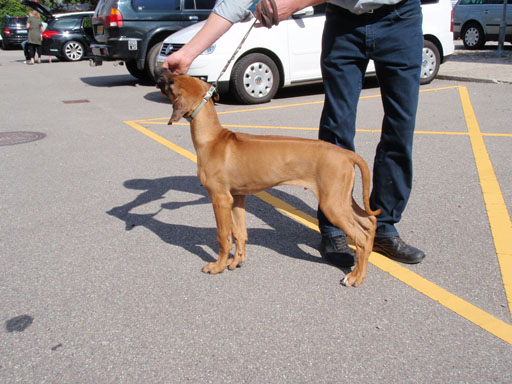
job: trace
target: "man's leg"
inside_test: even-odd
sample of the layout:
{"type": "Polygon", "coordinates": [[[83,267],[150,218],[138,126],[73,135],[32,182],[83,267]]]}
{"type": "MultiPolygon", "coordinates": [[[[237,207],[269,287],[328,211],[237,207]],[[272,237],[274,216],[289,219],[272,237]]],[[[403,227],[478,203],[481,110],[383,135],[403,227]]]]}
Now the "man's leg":
{"type": "Polygon", "coordinates": [[[383,119],[381,137],[376,152],[373,174],[373,188],[370,198],[372,209],[380,208],[382,212],[378,219],[378,224],[374,249],[398,261],[409,263],[419,263],[425,256],[423,252],[404,243],[400,238],[395,226],[400,220],[409,198],[412,186],[413,169],[412,164],[412,150],[419,90],[423,43],[421,10],[419,0],[407,0],[394,11],[374,24],[372,33],[374,40],[369,56],[375,61],[377,77],[381,88],[382,100],[385,115],[383,119]]]}
{"type": "MultiPolygon", "coordinates": [[[[353,16],[347,11],[335,6],[328,5],[322,43],[322,72],[325,91],[325,101],[320,124],[319,139],[335,144],[350,150],[354,150],[355,125],[357,105],[368,60],[364,54],[364,38],[357,30],[362,28],[356,24],[353,16]]],[[[331,224],[320,209],[318,209],[319,228],[322,234],[322,241],[320,247],[321,255],[330,262],[341,267],[349,267],[355,264],[355,254],[347,243],[345,234],[338,228],[331,224]]]]}

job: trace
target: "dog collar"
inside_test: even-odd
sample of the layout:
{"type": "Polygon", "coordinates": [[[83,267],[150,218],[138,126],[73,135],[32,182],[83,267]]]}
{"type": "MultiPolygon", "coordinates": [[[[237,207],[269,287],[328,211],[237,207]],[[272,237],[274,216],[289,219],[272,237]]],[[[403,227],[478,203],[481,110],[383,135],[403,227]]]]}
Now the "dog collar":
{"type": "Polygon", "coordinates": [[[204,97],[202,101],[189,117],[185,117],[187,121],[191,122],[194,117],[199,113],[202,108],[212,97],[216,89],[217,88],[213,85],[212,85],[204,97]]]}

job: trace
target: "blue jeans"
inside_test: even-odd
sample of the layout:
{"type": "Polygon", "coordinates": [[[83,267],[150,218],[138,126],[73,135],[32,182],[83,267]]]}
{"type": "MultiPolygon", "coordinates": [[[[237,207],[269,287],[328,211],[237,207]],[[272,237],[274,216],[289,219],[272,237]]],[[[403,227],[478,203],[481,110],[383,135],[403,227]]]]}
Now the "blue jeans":
{"type": "MultiPolygon", "coordinates": [[[[371,13],[357,15],[331,4],[327,5],[322,44],[322,72],[325,91],[325,102],[320,123],[319,139],[324,140],[354,151],[356,112],[365,72],[370,58],[374,60],[377,78],[381,89],[381,96],[384,112],[380,141],[376,150],[373,173],[373,187],[370,198],[371,208],[383,210],[378,219],[376,238],[399,236],[394,224],[399,222],[410,195],[412,184],[412,149],[419,90],[423,43],[421,6],[419,0],[406,0],[394,6],[384,6],[371,13]]],[[[344,234],[339,229],[331,224],[319,208],[318,215],[320,229],[323,236],[330,237],[344,234]]]]}

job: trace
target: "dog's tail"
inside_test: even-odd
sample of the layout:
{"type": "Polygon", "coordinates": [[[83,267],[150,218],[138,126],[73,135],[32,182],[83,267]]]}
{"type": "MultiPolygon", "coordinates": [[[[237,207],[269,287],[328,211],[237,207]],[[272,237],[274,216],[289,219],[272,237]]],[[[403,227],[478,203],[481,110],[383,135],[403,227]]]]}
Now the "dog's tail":
{"type": "Polygon", "coordinates": [[[370,191],[369,193],[370,187],[370,172],[368,167],[366,163],[362,157],[354,153],[354,163],[359,167],[361,174],[362,180],[362,184],[363,202],[365,210],[369,215],[377,216],[381,213],[381,209],[373,210],[371,209],[369,199],[370,191]]]}

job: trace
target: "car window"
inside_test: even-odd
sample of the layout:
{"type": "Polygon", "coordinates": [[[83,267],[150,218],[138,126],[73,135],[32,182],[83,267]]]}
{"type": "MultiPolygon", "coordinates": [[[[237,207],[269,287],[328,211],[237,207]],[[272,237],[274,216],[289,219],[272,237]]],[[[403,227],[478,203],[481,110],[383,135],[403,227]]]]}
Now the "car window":
{"type": "Polygon", "coordinates": [[[70,29],[74,28],[80,20],[74,17],[72,18],[64,18],[56,19],[54,22],[51,27],[57,29],[70,29]]]}
{"type": "Polygon", "coordinates": [[[180,0],[169,0],[165,1],[159,0],[133,0],[133,7],[138,10],[180,10],[180,0]]]}
{"type": "Polygon", "coordinates": [[[82,23],[82,27],[85,28],[92,28],[92,21],[90,16],[87,16],[83,18],[82,23]]]}
{"type": "MultiPolygon", "coordinates": [[[[461,0],[458,5],[503,5],[503,0],[461,0]]],[[[511,4],[512,0],[507,0],[507,4],[511,4]]]]}
{"type": "Polygon", "coordinates": [[[26,24],[26,18],[8,18],[7,21],[8,25],[11,26],[15,26],[19,24],[23,24],[22,25],[26,24]]]}
{"type": "Polygon", "coordinates": [[[185,9],[212,9],[215,4],[215,0],[185,0],[185,9]]]}

